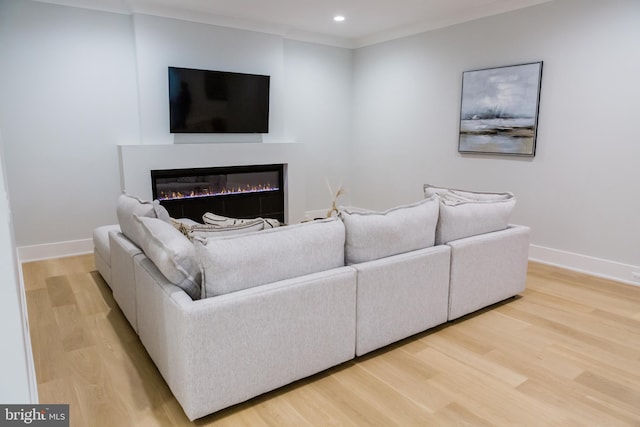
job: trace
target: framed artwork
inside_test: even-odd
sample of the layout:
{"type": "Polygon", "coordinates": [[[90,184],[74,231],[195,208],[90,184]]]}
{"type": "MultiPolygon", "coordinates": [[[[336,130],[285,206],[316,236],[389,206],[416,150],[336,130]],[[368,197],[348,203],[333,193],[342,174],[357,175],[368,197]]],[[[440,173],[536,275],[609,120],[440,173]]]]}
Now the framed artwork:
{"type": "Polygon", "coordinates": [[[520,156],[535,156],[536,138],[543,61],[531,63],[463,72],[459,139],[458,152],[463,153],[511,155],[520,156]]]}

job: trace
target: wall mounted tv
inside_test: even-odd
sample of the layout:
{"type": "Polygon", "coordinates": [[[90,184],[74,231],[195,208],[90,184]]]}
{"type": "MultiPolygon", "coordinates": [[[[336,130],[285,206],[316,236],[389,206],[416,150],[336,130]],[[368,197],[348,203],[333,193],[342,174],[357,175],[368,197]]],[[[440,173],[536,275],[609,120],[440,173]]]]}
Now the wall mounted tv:
{"type": "Polygon", "coordinates": [[[170,111],[170,133],[269,133],[269,98],[270,76],[228,72],[169,67],[168,72],[170,111]]]}

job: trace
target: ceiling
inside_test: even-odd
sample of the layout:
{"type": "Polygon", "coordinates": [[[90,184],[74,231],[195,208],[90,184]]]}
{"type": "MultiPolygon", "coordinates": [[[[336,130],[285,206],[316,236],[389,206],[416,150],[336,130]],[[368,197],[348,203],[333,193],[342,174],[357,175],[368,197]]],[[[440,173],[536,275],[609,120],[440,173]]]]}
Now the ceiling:
{"type": "Polygon", "coordinates": [[[344,47],[355,48],[384,41],[539,4],[551,0],[38,0],[45,2],[129,14],[137,13],[168,17],[281,35],[290,38],[344,47]],[[334,22],[332,18],[338,14],[345,16],[345,22],[334,22]]]}

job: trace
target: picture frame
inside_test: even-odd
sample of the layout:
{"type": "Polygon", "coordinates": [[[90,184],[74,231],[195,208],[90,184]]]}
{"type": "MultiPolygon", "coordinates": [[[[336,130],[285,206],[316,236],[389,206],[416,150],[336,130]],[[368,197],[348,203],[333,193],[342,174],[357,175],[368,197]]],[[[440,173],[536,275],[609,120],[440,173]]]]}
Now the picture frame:
{"type": "Polygon", "coordinates": [[[535,157],[542,72],[543,61],[468,71],[463,72],[458,150],[462,154],[487,154],[535,157]]]}

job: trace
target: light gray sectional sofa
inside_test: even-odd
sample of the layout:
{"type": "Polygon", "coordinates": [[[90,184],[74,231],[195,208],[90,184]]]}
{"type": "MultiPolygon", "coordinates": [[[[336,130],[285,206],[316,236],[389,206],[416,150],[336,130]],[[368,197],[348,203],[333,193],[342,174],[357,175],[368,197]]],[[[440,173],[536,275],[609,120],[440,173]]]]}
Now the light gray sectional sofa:
{"type": "Polygon", "coordinates": [[[484,195],[480,193],[457,194],[451,190],[425,186],[425,200],[379,213],[341,207],[339,217],[280,227],[260,230],[256,220],[230,226],[193,224],[170,219],[161,206],[122,194],[118,201],[119,225],[100,227],[94,231],[96,267],[113,291],[113,296],[191,421],[326,369],[520,293],[525,288],[529,228],[508,224],[505,206],[514,202],[512,195],[484,195]],[[476,227],[463,227],[466,234],[454,233],[456,240],[445,240],[457,221],[475,221],[476,227]],[[493,217],[481,220],[476,214],[493,217]]]}

